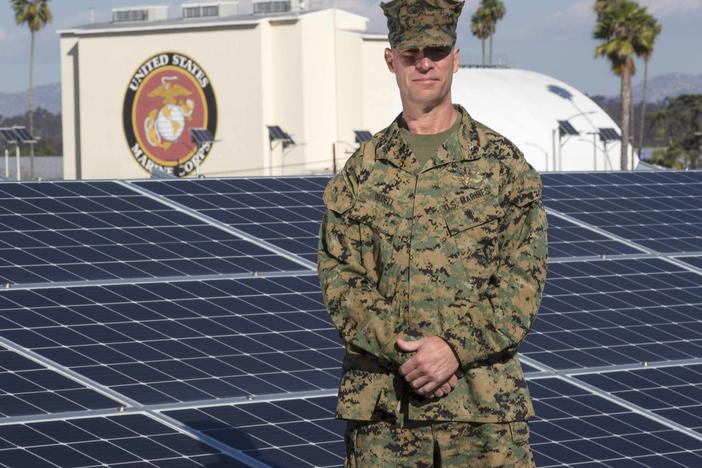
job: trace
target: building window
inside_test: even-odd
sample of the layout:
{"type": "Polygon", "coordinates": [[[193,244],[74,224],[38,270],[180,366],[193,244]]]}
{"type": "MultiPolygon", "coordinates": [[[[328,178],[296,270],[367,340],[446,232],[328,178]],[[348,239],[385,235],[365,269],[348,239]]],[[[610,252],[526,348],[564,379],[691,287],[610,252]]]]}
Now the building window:
{"type": "Polygon", "coordinates": [[[291,4],[290,0],[271,0],[273,1],[255,2],[254,5],[254,14],[266,14],[288,12],[291,10],[291,4]]]}
{"type": "Polygon", "coordinates": [[[147,21],[148,17],[148,10],[140,9],[142,10],[133,10],[113,11],[113,22],[126,22],[147,21]]]}
{"type": "Polygon", "coordinates": [[[200,7],[198,6],[194,6],[196,7],[183,7],[183,17],[186,18],[196,18],[201,16],[200,7]]]}
{"type": "Polygon", "coordinates": [[[203,6],[202,9],[202,16],[205,17],[218,17],[219,15],[219,6],[203,6]]]}

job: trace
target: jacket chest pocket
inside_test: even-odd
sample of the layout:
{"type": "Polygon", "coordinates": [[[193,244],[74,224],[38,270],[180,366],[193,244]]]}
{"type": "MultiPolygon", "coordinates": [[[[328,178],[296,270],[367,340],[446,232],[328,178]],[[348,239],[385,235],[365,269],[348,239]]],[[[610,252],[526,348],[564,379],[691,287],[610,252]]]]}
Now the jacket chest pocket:
{"type": "Polygon", "coordinates": [[[403,232],[406,227],[407,221],[394,210],[392,199],[385,199],[378,201],[373,197],[358,197],[348,213],[349,218],[359,224],[361,228],[361,252],[363,265],[376,282],[380,293],[384,296],[389,298],[394,296],[396,292],[400,274],[406,261],[403,253],[406,249],[406,238],[403,232]]]}
{"type": "Polygon", "coordinates": [[[466,279],[470,286],[469,290],[479,292],[486,288],[490,278],[496,270],[498,265],[499,247],[498,243],[500,224],[504,211],[500,206],[496,187],[486,186],[476,188],[467,187],[452,191],[445,198],[443,213],[448,240],[445,246],[448,255],[460,262],[466,279]]]}

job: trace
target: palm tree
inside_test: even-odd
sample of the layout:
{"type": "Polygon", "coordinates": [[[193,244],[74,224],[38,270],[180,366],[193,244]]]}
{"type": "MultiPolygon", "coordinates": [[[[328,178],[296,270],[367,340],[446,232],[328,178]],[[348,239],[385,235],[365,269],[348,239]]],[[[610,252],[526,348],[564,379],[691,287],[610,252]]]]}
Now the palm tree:
{"type": "MultiPolygon", "coordinates": [[[[10,0],[11,6],[14,12],[16,24],[21,25],[26,24],[30,30],[31,36],[30,61],[28,96],[29,103],[28,118],[28,125],[30,134],[34,135],[33,120],[33,81],[35,46],[35,33],[52,20],[53,16],[47,4],[49,0],[10,0]]],[[[34,148],[31,144],[30,155],[30,170],[31,178],[34,178],[34,148]]]]}
{"type": "Polygon", "coordinates": [[[481,5],[476,11],[472,17],[471,24],[471,31],[473,35],[480,39],[482,44],[482,65],[486,66],[486,55],[485,40],[490,37],[494,31],[489,11],[481,5]]]}
{"type": "Polygon", "coordinates": [[[647,12],[636,3],[629,0],[596,1],[595,8],[598,19],[593,35],[594,39],[603,41],[595,50],[596,57],[601,56],[607,57],[611,64],[612,70],[616,75],[621,77],[621,94],[622,114],[621,127],[622,135],[621,154],[620,161],[622,170],[628,170],[628,148],[630,137],[631,93],[631,78],[636,71],[634,59],[634,55],[644,56],[648,34],[646,30],[647,12]]]}
{"type": "Polygon", "coordinates": [[[501,0],[482,0],[482,4],[481,6],[487,10],[487,15],[489,16],[491,25],[489,39],[490,43],[489,48],[490,65],[493,65],[493,43],[492,38],[496,31],[496,23],[506,15],[506,8],[504,4],[501,0]]]}
{"type": "Polygon", "coordinates": [[[642,107],[640,121],[640,126],[638,150],[639,156],[642,150],[645,124],[646,107],[648,70],[649,61],[653,53],[655,43],[657,36],[661,33],[662,29],[656,18],[649,14],[647,14],[646,21],[646,28],[645,33],[646,45],[645,50],[642,51],[641,57],[644,61],[644,77],[643,86],[642,107]]]}

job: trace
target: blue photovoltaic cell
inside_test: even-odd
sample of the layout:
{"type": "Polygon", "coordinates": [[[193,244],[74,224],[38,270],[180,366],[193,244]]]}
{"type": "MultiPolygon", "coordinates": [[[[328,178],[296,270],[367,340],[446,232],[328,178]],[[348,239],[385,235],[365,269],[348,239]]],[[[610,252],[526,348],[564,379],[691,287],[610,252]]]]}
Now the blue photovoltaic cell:
{"type": "Polygon", "coordinates": [[[702,276],[660,259],[626,260],[556,263],[550,265],[545,292],[539,314],[520,352],[538,362],[557,369],[579,368],[696,358],[702,358],[702,276]]]}
{"type": "Polygon", "coordinates": [[[530,380],[529,387],[533,396],[537,418],[529,424],[532,432],[530,441],[537,466],[541,468],[563,466],[654,467],[683,467],[702,466],[702,441],[671,429],[655,421],[588,392],[562,380],[549,378],[530,380]]]}
{"type": "Polygon", "coordinates": [[[12,468],[47,467],[71,467],[75,468],[104,466],[117,467],[151,467],[174,468],[199,467],[216,468],[243,467],[247,466],[209,446],[141,414],[48,421],[22,424],[0,425],[0,464],[12,468]]]}
{"type": "Polygon", "coordinates": [[[702,400],[702,365],[688,365],[654,368],[638,369],[614,372],[605,372],[597,374],[578,375],[577,378],[610,394],[630,402],[686,427],[702,433],[702,408],[700,404],[702,400]]]}
{"type": "Polygon", "coordinates": [[[642,253],[641,251],[618,241],[610,239],[589,229],[585,228],[553,215],[548,214],[548,246],[550,259],[591,256],[614,255],[642,253]]]}
{"type": "Polygon", "coordinates": [[[344,450],[343,434],[346,423],[334,419],[336,397],[285,400],[266,403],[241,404],[236,406],[221,406],[170,411],[165,413],[192,428],[242,451],[246,454],[273,467],[319,467],[342,466],[344,450]]]}
{"type": "MultiPolygon", "coordinates": [[[[601,463],[597,466],[700,466],[702,462],[702,442],[671,429],[559,379],[549,378],[528,381],[538,417],[531,422],[531,444],[538,467],[573,466],[601,463]]],[[[346,424],[333,419],[336,400],[335,396],[178,410],[165,413],[194,429],[200,431],[274,467],[342,466],[344,450],[343,434],[346,424]]]]}
{"type": "MultiPolygon", "coordinates": [[[[138,182],[141,186],[181,204],[303,257],[315,263],[320,222],[323,215],[322,192],[329,178],[304,178],[203,180],[183,181],[179,180],[138,182]]],[[[549,254],[551,258],[640,253],[636,249],[554,216],[549,216],[549,254]]]]}
{"type": "Polygon", "coordinates": [[[679,260],[681,260],[697,268],[702,269],[702,256],[696,256],[694,257],[680,257],[679,260]]]}
{"type": "Polygon", "coordinates": [[[0,183],[0,283],[25,283],[181,276],[300,270],[300,266],[282,257],[142,195],[136,193],[114,182],[59,182],[53,183],[0,183]]]}
{"type": "Polygon", "coordinates": [[[323,215],[322,194],[329,177],[292,178],[270,178],[203,180],[147,181],[136,183],[151,191],[247,233],[307,259],[315,263],[320,222],[323,215]]]}
{"type": "Polygon", "coordinates": [[[702,251],[702,171],[680,172],[652,172],[630,173],[550,174],[543,174],[545,203],[547,207],[608,231],[658,252],[669,253],[702,251]]]}
{"type": "Polygon", "coordinates": [[[91,389],[87,388],[12,351],[0,347],[0,423],[6,417],[24,416],[101,409],[116,408],[120,404],[91,389]]]}
{"type": "Polygon", "coordinates": [[[343,350],[323,304],[316,275],[264,279],[218,280],[25,290],[0,290],[0,335],[144,404],[162,403],[337,388],[343,350]]]}

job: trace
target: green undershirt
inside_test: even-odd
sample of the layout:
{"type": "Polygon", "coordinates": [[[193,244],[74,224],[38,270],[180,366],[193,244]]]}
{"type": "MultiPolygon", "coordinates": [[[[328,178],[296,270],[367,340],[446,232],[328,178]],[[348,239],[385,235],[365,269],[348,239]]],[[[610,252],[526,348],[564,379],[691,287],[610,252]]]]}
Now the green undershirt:
{"type": "Polygon", "coordinates": [[[407,144],[418,161],[420,167],[423,167],[427,161],[433,157],[438,151],[441,145],[452,135],[459,129],[461,119],[459,114],[450,128],[440,133],[425,135],[415,134],[404,128],[400,128],[401,134],[404,140],[407,144]]]}

